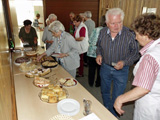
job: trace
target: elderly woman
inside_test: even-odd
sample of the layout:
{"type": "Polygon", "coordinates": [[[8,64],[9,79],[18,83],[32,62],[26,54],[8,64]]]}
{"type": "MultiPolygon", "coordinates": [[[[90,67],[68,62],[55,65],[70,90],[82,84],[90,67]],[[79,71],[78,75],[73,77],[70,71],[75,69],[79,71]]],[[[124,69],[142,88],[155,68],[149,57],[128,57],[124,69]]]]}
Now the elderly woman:
{"type": "Polygon", "coordinates": [[[36,31],[31,25],[33,23],[29,20],[26,20],[22,23],[24,23],[24,25],[21,29],[20,28],[19,37],[24,45],[25,48],[25,46],[28,47],[33,47],[37,45],[37,37],[38,39],[36,31]]]}
{"type": "Polygon", "coordinates": [[[37,60],[39,60],[45,55],[49,56],[53,54],[51,53],[59,53],[59,56],[57,56],[57,59],[62,66],[67,71],[74,77],[76,76],[76,68],[80,67],[79,66],[79,60],[80,62],[78,51],[78,47],[74,38],[68,33],[64,31],[65,29],[62,23],[58,21],[54,21],[54,22],[50,24],[49,29],[52,33],[52,34],[55,38],[54,44],[53,44],[48,48],[46,52],[45,52],[39,56],[38,56],[37,60]]]}
{"type": "Polygon", "coordinates": [[[73,20],[73,24],[75,25],[76,29],[74,35],[75,39],[77,42],[79,50],[80,58],[80,65],[78,73],[79,72],[77,75],[77,77],[82,77],[83,75],[83,61],[84,63],[83,58],[84,53],[86,53],[88,49],[89,44],[88,41],[88,31],[86,26],[82,21],[82,17],[81,19],[80,15],[78,15],[74,17],[73,20]]]}
{"type": "Polygon", "coordinates": [[[114,104],[114,106],[116,110],[120,115],[124,113],[124,112],[121,108],[123,103],[130,101],[136,100],[135,105],[134,116],[134,120],[159,120],[160,118],[160,106],[159,108],[160,102],[160,29],[160,17],[153,14],[145,14],[140,16],[136,19],[132,25],[132,27],[136,34],[136,38],[141,46],[143,46],[143,47],[140,51],[140,52],[142,56],[139,61],[136,65],[133,72],[135,76],[134,80],[132,84],[136,87],[131,90],[128,92],[122,95],[117,98],[114,104]]]}
{"type": "MultiPolygon", "coordinates": [[[[42,35],[42,40],[46,45],[46,49],[48,49],[50,47],[54,40],[54,37],[52,36],[52,32],[48,30],[49,26],[48,24],[44,29],[43,36],[42,35]]],[[[51,24],[53,21],[57,20],[57,16],[54,14],[50,14],[47,19],[48,19],[49,22],[47,23],[51,24]]]]}

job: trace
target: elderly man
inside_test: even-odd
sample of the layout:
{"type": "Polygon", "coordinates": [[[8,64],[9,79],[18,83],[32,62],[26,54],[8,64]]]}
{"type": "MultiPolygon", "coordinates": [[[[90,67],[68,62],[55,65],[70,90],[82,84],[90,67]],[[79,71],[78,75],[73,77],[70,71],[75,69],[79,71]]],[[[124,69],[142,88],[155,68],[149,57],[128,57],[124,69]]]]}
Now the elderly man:
{"type": "Polygon", "coordinates": [[[106,21],[107,27],[105,27],[100,31],[99,38],[97,44],[97,53],[96,62],[100,65],[101,65],[100,73],[101,81],[101,91],[104,104],[104,106],[108,109],[116,116],[117,116],[117,114],[113,106],[115,100],[119,95],[123,94],[126,87],[126,85],[128,78],[129,66],[133,64],[134,62],[138,60],[139,56],[138,49],[139,51],[139,46],[137,40],[136,42],[134,34],[128,29],[129,28],[123,26],[124,12],[119,8],[113,8],[109,10],[108,10],[105,16],[106,17],[106,21]],[[111,84],[113,85],[112,96],[112,98],[110,93],[111,89],[111,84]]]}
{"type": "MultiPolygon", "coordinates": [[[[53,42],[54,38],[52,35],[52,32],[48,30],[48,27],[49,25],[47,25],[44,30],[42,38],[42,40],[45,44],[46,42],[46,49],[48,49],[53,42]]],[[[51,14],[48,16],[49,22],[50,24],[54,21],[57,20],[57,16],[55,14],[51,14]]]]}
{"type": "Polygon", "coordinates": [[[92,15],[91,11],[86,11],[84,14],[84,18],[85,22],[83,23],[87,26],[88,32],[88,36],[89,38],[92,32],[95,27],[95,22],[91,19],[92,15]]]}
{"type": "MultiPolygon", "coordinates": [[[[92,32],[95,27],[95,22],[90,18],[92,18],[92,14],[91,11],[87,11],[85,12],[84,13],[84,20],[85,22],[83,23],[87,26],[88,32],[88,36],[90,39],[90,36],[92,32]]],[[[87,66],[88,61],[87,57],[87,53],[84,53],[84,65],[87,66]]]]}

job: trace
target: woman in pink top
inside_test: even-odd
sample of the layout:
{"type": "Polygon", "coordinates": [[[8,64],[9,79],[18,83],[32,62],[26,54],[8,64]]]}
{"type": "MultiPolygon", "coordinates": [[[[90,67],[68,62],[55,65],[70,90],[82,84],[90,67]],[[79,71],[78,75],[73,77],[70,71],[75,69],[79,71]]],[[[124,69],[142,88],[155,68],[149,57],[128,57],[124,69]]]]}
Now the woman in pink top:
{"type": "Polygon", "coordinates": [[[79,70],[78,73],[80,74],[77,74],[77,77],[82,77],[83,75],[83,63],[84,63],[83,59],[83,55],[85,54],[82,54],[88,51],[89,42],[88,44],[88,31],[86,26],[82,21],[82,19],[80,15],[78,15],[74,17],[73,20],[73,24],[74,24],[76,28],[75,29],[74,36],[76,41],[77,41],[80,57],[80,66],[78,70],[79,70]]]}
{"type": "Polygon", "coordinates": [[[124,113],[122,109],[122,107],[123,103],[131,101],[136,100],[135,105],[134,116],[134,120],[159,120],[160,118],[160,66],[160,17],[154,14],[144,14],[140,16],[133,22],[132,27],[136,34],[136,38],[141,46],[144,47],[139,51],[142,56],[139,61],[136,65],[133,72],[135,77],[132,84],[136,87],[124,94],[119,96],[116,100],[114,104],[114,106],[116,110],[120,115],[124,113]]]}

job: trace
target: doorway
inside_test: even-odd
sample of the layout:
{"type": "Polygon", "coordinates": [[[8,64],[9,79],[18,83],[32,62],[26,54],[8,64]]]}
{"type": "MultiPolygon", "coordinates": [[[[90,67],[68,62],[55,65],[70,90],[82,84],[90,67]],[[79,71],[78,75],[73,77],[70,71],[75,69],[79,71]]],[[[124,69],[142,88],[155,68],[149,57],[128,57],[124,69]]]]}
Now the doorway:
{"type": "MultiPolygon", "coordinates": [[[[22,43],[19,38],[18,35],[20,29],[23,25],[23,21],[27,19],[31,20],[32,21],[32,25],[33,27],[33,22],[36,17],[36,14],[39,13],[40,15],[40,17],[39,22],[43,23],[43,24],[40,24],[40,27],[43,28],[44,28],[44,19],[43,6],[43,0],[37,0],[39,1],[35,0],[9,0],[9,4],[11,15],[11,19],[13,30],[13,36],[15,43],[15,47],[21,47],[23,46],[22,43]]],[[[38,45],[42,46],[44,45],[41,39],[43,34],[43,31],[37,30],[38,40],[38,45]]]]}

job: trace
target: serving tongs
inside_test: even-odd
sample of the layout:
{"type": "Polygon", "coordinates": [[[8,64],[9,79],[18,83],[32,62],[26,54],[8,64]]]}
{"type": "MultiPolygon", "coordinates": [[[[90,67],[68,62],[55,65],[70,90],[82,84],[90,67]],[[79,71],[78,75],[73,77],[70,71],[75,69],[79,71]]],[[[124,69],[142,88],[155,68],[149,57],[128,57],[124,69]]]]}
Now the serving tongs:
{"type": "Polygon", "coordinates": [[[69,80],[71,79],[66,79],[66,81],[59,86],[61,87],[62,89],[65,84],[65,82],[66,84],[68,80],[69,80]]]}

